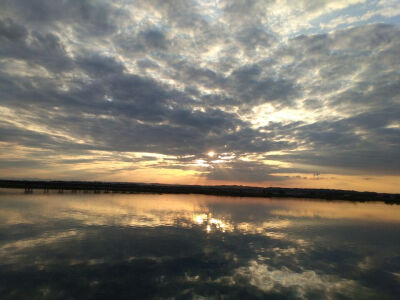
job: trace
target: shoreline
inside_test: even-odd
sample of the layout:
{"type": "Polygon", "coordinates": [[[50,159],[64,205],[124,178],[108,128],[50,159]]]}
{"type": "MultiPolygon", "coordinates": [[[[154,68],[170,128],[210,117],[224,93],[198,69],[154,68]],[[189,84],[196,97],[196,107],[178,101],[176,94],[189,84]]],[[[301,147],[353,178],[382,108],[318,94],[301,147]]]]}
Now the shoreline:
{"type": "Polygon", "coordinates": [[[67,191],[77,192],[78,191],[100,193],[146,193],[169,194],[198,194],[222,196],[274,198],[306,198],[326,200],[342,200],[354,202],[366,202],[377,201],[384,202],[388,204],[400,204],[400,194],[381,193],[371,192],[362,192],[347,190],[325,189],[289,188],[271,187],[256,187],[232,185],[218,185],[214,186],[204,185],[183,185],[169,184],[147,183],[102,182],[86,181],[64,181],[18,180],[0,180],[0,188],[15,189],[24,189],[24,193],[30,193],[38,189],[48,193],[51,190],[56,190],[60,193],[67,191]]]}

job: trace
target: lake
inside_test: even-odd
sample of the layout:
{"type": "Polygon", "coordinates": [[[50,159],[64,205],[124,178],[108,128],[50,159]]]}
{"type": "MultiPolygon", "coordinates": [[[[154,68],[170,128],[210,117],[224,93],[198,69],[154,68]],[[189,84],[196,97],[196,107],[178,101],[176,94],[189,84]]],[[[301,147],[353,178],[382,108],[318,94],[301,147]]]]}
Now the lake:
{"type": "Polygon", "coordinates": [[[0,195],[0,299],[269,299],[400,299],[400,205],[389,205],[382,203],[359,203],[294,199],[273,199],[163,194],[44,194],[38,190],[31,194],[1,190],[0,195]]]}

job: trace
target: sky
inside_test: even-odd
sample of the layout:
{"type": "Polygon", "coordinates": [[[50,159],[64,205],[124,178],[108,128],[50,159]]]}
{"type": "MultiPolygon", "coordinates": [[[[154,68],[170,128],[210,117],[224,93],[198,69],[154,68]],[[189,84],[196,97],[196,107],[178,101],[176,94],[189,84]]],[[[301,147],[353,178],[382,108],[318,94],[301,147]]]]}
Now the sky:
{"type": "Polygon", "coordinates": [[[400,192],[400,2],[396,0],[229,0],[135,0],[29,0],[0,0],[0,178],[6,178],[150,182],[182,184],[229,184],[290,187],[348,189],[364,191],[400,192]]]}

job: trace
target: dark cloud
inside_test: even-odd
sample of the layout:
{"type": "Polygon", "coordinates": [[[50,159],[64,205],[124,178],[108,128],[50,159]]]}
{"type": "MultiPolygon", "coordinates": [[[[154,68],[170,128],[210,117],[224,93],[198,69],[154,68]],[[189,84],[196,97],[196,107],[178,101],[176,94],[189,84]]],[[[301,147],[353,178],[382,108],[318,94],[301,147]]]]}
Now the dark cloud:
{"type": "Polygon", "coordinates": [[[240,30],[237,34],[237,40],[242,43],[246,50],[254,50],[258,47],[266,49],[276,43],[275,37],[271,34],[265,31],[265,29],[258,27],[248,27],[240,30]]]}
{"type": "Polygon", "coordinates": [[[158,69],[159,67],[159,65],[155,62],[149,59],[139,59],[141,60],[137,60],[136,63],[140,68],[145,69],[158,69]]]}
{"type": "Polygon", "coordinates": [[[35,31],[30,32],[22,25],[17,23],[11,19],[0,19],[0,39],[1,43],[0,54],[0,58],[9,58],[23,60],[30,64],[38,64],[52,71],[63,71],[71,67],[71,60],[68,56],[63,45],[58,36],[52,33],[43,34],[35,31]]]}
{"type": "Polygon", "coordinates": [[[113,57],[109,57],[103,56],[96,54],[87,54],[76,60],[76,64],[81,68],[89,75],[93,77],[98,77],[110,75],[116,73],[122,73],[126,67],[121,63],[116,61],[113,57]]]}
{"type": "Polygon", "coordinates": [[[22,21],[42,30],[53,30],[55,25],[61,32],[64,26],[70,26],[76,30],[78,34],[84,34],[90,37],[92,35],[98,36],[111,33],[116,30],[116,23],[118,19],[124,16],[124,12],[116,8],[105,1],[96,1],[86,0],[82,1],[66,0],[68,1],[58,0],[54,1],[50,0],[34,0],[27,3],[22,0],[12,1],[14,0],[2,0],[3,14],[16,17],[22,21]]]}
{"type": "Polygon", "coordinates": [[[169,46],[169,42],[165,35],[165,33],[160,30],[156,28],[149,28],[140,31],[136,33],[134,32],[120,35],[115,38],[117,44],[125,51],[127,55],[130,55],[140,53],[144,54],[146,53],[150,53],[153,51],[166,51],[169,46]]]}
{"type": "Polygon", "coordinates": [[[11,41],[17,41],[22,40],[26,38],[28,33],[25,27],[19,24],[16,24],[13,20],[8,18],[9,19],[0,20],[0,36],[2,37],[2,41],[6,43],[6,40],[11,41]]]}
{"type": "MultiPolygon", "coordinates": [[[[400,154],[397,146],[400,141],[398,137],[398,129],[387,127],[397,119],[400,113],[396,107],[392,107],[388,109],[362,114],[335,122],[320,122],[310,125],[305,125],[294,128],[296,138],[303,141],[307,144],[313,145],[313,149],[286,156],[288,161],[324,167],[325,166],[338,168],[344,170],[341,172],[366,172],[373,171],[377,173],[399,175],[398,171],[400,166],[397,158],[400,154]]],[[[270,159],[278,159],[278,156],[271,156],[270,159]]]]}
{"type": "Polygon", "coordinates": [[[290,80],[282,78],[277,78],[260,76],[262,69],[255,65],[242,67],[233,71],[231,75],[231,80],[227,88],[234,90],[233,98],[238,98],[240,104],[249,105],[253,105],[262,104],[268,102],[277,102],[278,105],[286,105],[295,97],[298,92],[296,88],[295,83],[290,80]]]}
{"type": "Polygon", "coordinates": [[[201,14],[197,12],[197,5],[196,1],[192,0],[178,0],[174,1],[152,0],[141,0],[137,1],[137,5],[150,11],[157,11],[166,22],[171,26],[177,26],[181,28],[192,29],[206,25],[206,20],[201,14]]]}
{"type": "Polygon", "coordinates": [[[221,1],[224,19],[233,27],[238,27],[245,26],[249,24],[260,24],[262,20],[268,17],[268,9],[269,5],[273,3],[273,1],[262,1],[240,0],[235,0],[233,1],[225,0],[221,1]]]}
{"type": "MultiPolygon", "coordinates": [[[[152,152],[178,156],[192,155],[192,162],[210,150],[233,153],[236,158],[224,166],[232,175],[227,176],[222,169],[207,170],[210,178],[231,180],[235,177],[250,181],[276,180],[275,173],[308,172],[316,168],[328,169],[335,168],[337,173],[363,173],[398,174],[398,95],[400,91],[399,65],[400,31],[396,25],[372,24],[312,35],[305,34],[285,40],[267,25],[269,21],[268,9],[274,2],[256,1],[232,1],[206,6],[194,1],[139,1],[132,3],[97,1],[34,1],[26,4],[19,1],[2,1],[3,10],[0,14],[0,77],[3,141],[15,145],[44,149],[60,154],[64,152],[86,155],[93,150],[115,153],[130,151],[152,152]],[[238,158],[254,155],[291,163],[291,167],[271,168],[259,162],[244,164],[238,158]],[[278,157],[268,151],[283,151],[278,157]]],[[[321,3],[316,9],[325,8],[321,3]]],[[[177,163],[189,163],[183,159],[177,163]]]]}

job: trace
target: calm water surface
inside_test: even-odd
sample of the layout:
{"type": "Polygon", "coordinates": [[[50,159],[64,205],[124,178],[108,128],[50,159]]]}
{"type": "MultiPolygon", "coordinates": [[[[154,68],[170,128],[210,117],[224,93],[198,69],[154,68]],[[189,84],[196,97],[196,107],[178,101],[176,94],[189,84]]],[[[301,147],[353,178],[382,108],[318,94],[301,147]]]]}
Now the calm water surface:
{"type": "Polygon", "coordinates": [[[0,299],[7,299],[216,299],[400,299],[400,206],[375,203],[328,202],[287,199],[263,199],[189,195],[59,194],[27,194],[1,191],[0,196],[0,299]]]}

